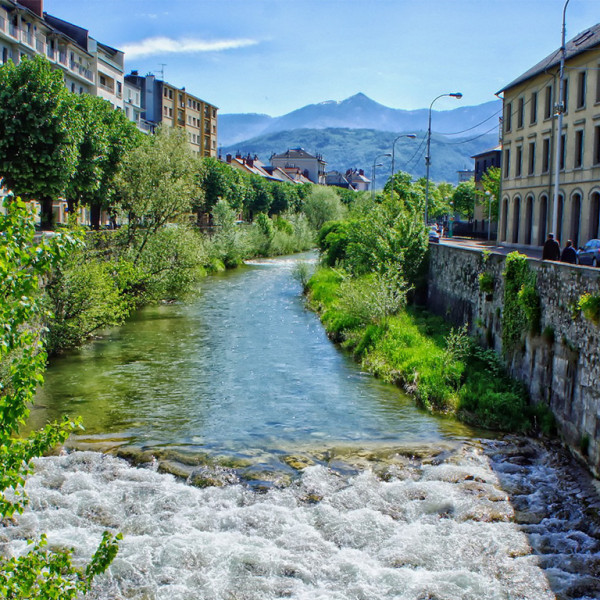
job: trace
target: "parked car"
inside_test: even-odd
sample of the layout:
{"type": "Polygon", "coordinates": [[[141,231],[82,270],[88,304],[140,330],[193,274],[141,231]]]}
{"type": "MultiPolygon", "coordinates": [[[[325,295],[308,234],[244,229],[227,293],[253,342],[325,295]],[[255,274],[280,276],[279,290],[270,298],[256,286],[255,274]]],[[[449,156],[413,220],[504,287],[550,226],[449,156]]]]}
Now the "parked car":
{"type": "Polygon", "coordinates": [[[431,226],[429,229],[429,242],[438,243],[440,242],[440,234],[439,234],[437,226],[431,226]]]}
{"type": "Polygon", "coordinates": [[[600,267],[600,239],[591,239],[577,252],[578,259],[578,263],[582,265],[590,265],[594,267],[600,267]]]}

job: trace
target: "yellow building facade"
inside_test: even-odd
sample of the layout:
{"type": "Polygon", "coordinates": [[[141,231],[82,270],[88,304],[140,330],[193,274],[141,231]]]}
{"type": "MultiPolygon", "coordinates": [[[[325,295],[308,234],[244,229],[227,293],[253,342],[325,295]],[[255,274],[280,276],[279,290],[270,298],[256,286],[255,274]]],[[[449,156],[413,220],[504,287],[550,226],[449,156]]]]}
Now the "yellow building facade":
{"type": "Polygon", "coordinates": [[[541,246],[551,231],[563,245],[570,238],[576,247],[584,244],[587,240],[600,237],[600,24],[579,34],[567,43],[564,76],[563,126],[560,135],[557,127],[559,107],[558,102],[560,51],[554,53],[533,67],[502,90],[504,105],[502,129],[502,185],[498,239],[506,246],[541,246]],[[560,145],[558,174],[559,192],[556,210],[556,231],[553,231],[554,195],[556,177],[555,158],[557,140],[560,145]]]}

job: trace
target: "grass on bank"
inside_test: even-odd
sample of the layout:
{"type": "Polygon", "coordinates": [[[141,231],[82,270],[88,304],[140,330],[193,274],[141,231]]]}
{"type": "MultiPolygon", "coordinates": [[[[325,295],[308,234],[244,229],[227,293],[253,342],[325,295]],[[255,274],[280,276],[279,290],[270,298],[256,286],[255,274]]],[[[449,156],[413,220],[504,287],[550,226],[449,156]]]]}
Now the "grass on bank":
{"type": "Polygon", "coordinates": [[[454,414],[463,422],[490,429],[517,432],[531,431],[538,428],[549,434],[554,426],[551,414],[542,406],[530,406],[524,386],[508,376],[499,358],[493,350],[484,350],[468,337],[464,329],[454,330],[440,317],[414,307],[400,309],[397,313],[370,321],[359,317],[360,311],[354,311],[344,299],[344,273],[331,269],[319,269],[308,283],[309,305],[319,313],[329,336],[351,352],[363,367],[382,379],[399,385],[414,397],[421,406],[433,412],[454,414]]]}

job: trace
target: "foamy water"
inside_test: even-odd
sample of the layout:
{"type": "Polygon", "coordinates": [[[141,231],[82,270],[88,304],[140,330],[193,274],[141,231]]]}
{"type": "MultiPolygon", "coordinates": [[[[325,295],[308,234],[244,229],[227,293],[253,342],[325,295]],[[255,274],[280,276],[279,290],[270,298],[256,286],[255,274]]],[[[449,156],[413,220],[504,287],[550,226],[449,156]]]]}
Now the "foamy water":
{"type": "MultiPolygon", "coordinates": [[[[447,600],[594,598],[594,581],[589,575],[568,573],[568,555],[582,564],[600,560],[597,541],[588,531],[562,531],[558,523],[537,523],[531,530],[514,522],[515,508],[502,480],[509,477],[513,494],[520,490],[533,504],[546,493],[539,481],[530,481],[532,473],[550,483],[562,473],[542,455],[528,473],[511,472],[500,447],[490,449],[471,442],[442,460],[420,460],[397,455],[382,468],[367,469],[350,478],[324,466],[307,467],[291,485],[259,494],[242,484],[199,489],[149,468],[133,468],[121,459],[88,451],[38,460],[36,473],[27,484],[31,505],[15,526],[2,528],[2,551],[19,552],[25,549],[25,539],[47,531],[51,545],[75,547],[77,557],[90,556],[105,529],[123,532],[125,538],[108,575],[98,578],[92,597],[102,599],[210,600],[291,598],[306,600],[368,599],[447,600]],[[563,565],[552,548],[545,549],[556,563],[544,571],[544,556],[532,553],[532,542],[549,545],[548,536],[562,539],[563,565]],[[583,588],[579,596],[572,595],[576,584],[583,588]]],[[[565,498],[566,506],[573,506],[572,499],[565,498]]]]}

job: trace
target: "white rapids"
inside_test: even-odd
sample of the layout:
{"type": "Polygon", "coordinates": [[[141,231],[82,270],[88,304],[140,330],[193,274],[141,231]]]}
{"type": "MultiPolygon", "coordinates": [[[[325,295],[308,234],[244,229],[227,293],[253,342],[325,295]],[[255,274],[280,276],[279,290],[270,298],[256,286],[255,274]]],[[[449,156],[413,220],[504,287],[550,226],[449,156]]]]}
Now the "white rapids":
{"type": "MultiPolygon", "coordinates": [[[[259,493],[240,483],[200,489],[150,468],[135,468],[119,458],[92,452],[79,452],[37,460],[36,472],[27,482],[30,504],[25,514],[0,529],[0,553],[18,553],[26,549],[26,540],[47,531],[52,547],[73,546],[77,559],[89,558],[105,529],[124,532],[119,552],[108,573],[97,580],[90,598],[108,600],[260,600],[287,598],[302,600],[391,599],[416,600],[539,600],[596,596],[566,593],[574,578],[557,563],[544,568],[543,556],[531,550],[546,536],[562,538],[562,554],[578,555],[574,546],[600,564],[596,540],[582,532],[561,532],[557,524],[547,523],[540,533],[541,515],[529,529],[515,522],[515,509],[506,487],[515,495],[520,485],[525,489],[533,474],[550,481],[559,475],[555,465],[538,466],[520,476],[483,444],[467,443],[460,451],[444,460],[419,460],[399,456],[386,467],[385,475],[367,468],[350,477],[321,465],[305,468],[299,479],[286,486],[259,493]]],[[[544,493],[536,483],[528,495],[533,505],[544,493]]]]}

